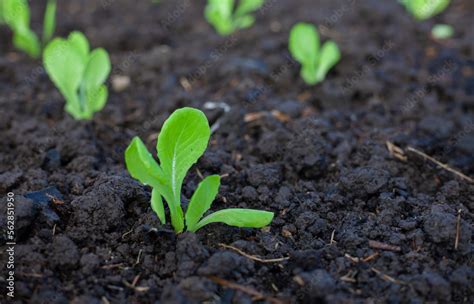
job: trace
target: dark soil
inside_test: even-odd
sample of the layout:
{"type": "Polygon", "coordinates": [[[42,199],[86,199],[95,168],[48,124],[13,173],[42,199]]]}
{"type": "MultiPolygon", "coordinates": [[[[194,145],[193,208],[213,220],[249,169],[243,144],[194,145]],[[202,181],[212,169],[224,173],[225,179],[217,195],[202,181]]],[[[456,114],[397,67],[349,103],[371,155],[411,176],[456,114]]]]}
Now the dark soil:
{"type": "MultiPolygon", "coordinates": [[[[223,286],[221,279],[253,289],[268,297],[259,301],[270,302],[272,297],[284,302],[373,303],[474,303],[474,274],[473,259],[474,185],[413,153],[405,152],[406,160],[397,159],[386,149],[387,140],[404,149],[413,147],[467,175],[474,176],[474,2],[467,0],[454,1],[445,13],[426,22],[417,22],[395,1],[381,0],[351,1],[269,0],[257,15],[257,25],[224,39],[216,34],[203,18],[204,1],[162,0],[159,5],[146,1],[59,1],[58,35],[65,36],[72,30],[83,30],[94,47],[105,47],[111,55],[114,68],[110,79],[128,75],[132,85],[120,92],[112,90],[107,106],[90,122],[75,121],[63,111],[64,101],[37,62],[16,51],[11,44],[11,33],[3,26],[0,31],[0,139],[0,188],[4,199],[9,191],[15,192],[17,237],[15,249],[16,303],[251,303],[253,296],[232,286],[223,286]],[[277,216],[267,229],[241,229],[214,224],[194,233],[175,235],[170,226],[161,226],[149,205],[150,191],[129,176],[124,165],[123,152],[134,135],[139,135],[153,152],[161,125],[171,112],[184,105],[204,109],[215,129],[208,150],[188,176],[183,195],[189,199],[202,175],[220,174],[225,176],[213,210],[230,207],[249,207],[273,211],[277,216]],[[286,44],[290,27],[299,20],[324,25],[322,39],[335,39],[343,52],[342,60],[322,84],[308,88],[298,76],[298,65],[289,58],[286,44]],[[442,22],[452,24],[457,32],[452,39],[441,42],[430,39],[431,25],[442,22]],[[264,259],[290,257],[278,263],[261,263],[218,245],[223,243],[264,259]],[[370,241],[377,241],[390,246],[381,250],[370,241]]],[[[43,1],[33,1],[33,27],[40,30],[43,1]]],[[[6,284],[5,264],[7,256],[2,245],[2,287],[6,284]]],[[[5,204],[1,204],[1,227],[5,230],[5,204]]],[[[6,303],[6,291],[2,288],[0,302],[6,303]]],[[[1,245],[7,244],[2,232],[1,245]]]]}

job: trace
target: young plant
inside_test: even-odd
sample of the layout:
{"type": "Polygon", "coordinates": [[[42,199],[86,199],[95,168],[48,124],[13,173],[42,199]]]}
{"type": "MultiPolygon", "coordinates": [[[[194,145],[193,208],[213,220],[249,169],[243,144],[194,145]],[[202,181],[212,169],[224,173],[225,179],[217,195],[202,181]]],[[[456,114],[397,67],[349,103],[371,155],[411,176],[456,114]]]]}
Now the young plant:
{"type": "Polygon", "coordinates": [[[111,70],[111,65],[108,53],[104,49],[100,48],[90,51],[88,42],[85,36],[79,32],[72,32],[67,39],[56,38],[47,45],[44,51],[43,58],[44,65],[47,72],[53,82],[65,98],[66,102],[65,110],[69,113],[76,119],[91,119],[94,113],[101,110],[105,106],[109,92],[104,84],[111,70]]]}
{"type": "Polygon", "coordinates": [[[445,24],[436,24],[432,29],[431,34],[434,39],[442,40],[443,39],[447,39],[451,38],[454,34],[454,29],[452,26],[445,24]]]}
{"type": "Polygon", "coordinates": [[[307,84],[312,85],[316,84],[324,80],[329,70],[339,61],[341,56],[340,51],[336,43],[332,41],[326,41],[320,49],[319,35],[315,26],[305,23],[297,23],[291,30],[289,41],[289,49],[294,59],[298,61],[302,66],[300,74],[303,79],[307,84]]]}
{"type": "Polygon", "coordinates": [[[213,25],[217,32],[221,35],[225,36],[230,34],[237,30],[252,26],[255,21],[255,17],[250,14],[260,8],[263,4],[265,0],[241,0],[234,11],[235,4],[235,0],[209,0],[205,9],[205,16],[209,23],[213,25]]]}
{"type": "Polygon", "coordinates": [[[56,0],[48,0],[44,17],[43,32],[43,37],[41,43],[38,37],[30,28],[30,11],[27,0],[2,0],[0,3],[0,22],[7,24],[13,32],[13,43],[15,47],[25,52],[33,58],[39,58],[43,46],[47,44],[51,38],[54,32],[55,26],[56,4],[56,0]]]}
{"type": "Polygon", "coordinates": [[[430,18],[444,11],[449,4],[451,0],[399,0],[404,7],[418,20],[422,21],[430,18]]]}
{"type": "Polygon", "coordinates": [[[218,222],[224,223],[231,226],[259,228],[267,225],[273,220],[273,213],[271,212],[249,209],[226,209],[215,212],[203,217],[210,208],[218,192],[221,178],[217,175],[208,176],[200,182],[197,188],[192,196],[184,217],[181,205],[181,190],[184,178],[191,167],[200,158],[207,148],[210,136],[210,128],[206,117],[203,112],[192,108],[182,108],[177,110],[166,120],[158,137],[157,148],[158,157],[160,164],[155,161],[140,138],[135,137],[125,152],[125,159],[127,168],[132,177],[144,184],[152,187],[151,206],[163,225],[166,223],[163,199],[167,202],[170,213],[172,226],[177,233],[182,232],[186,223],[187,230],[194,232],[208,224],[218,222]]]}

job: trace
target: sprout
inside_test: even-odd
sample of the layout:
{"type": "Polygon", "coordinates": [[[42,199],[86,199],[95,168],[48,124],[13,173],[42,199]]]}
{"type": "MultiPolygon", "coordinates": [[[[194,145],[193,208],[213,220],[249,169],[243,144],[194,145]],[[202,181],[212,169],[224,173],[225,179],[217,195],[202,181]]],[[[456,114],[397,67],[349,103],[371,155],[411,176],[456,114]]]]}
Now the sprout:
{"type": "Polygon", "coordinates": [[[428,19],[444,11],[449,4],[451,0],[399,0],[412,15],[417,19],[421,21],[428,19]]]}
{"type": "Polygon", "coordinates": [[[66,100],[65,110],[69,113],[76,119],[91,119],[94,113],[101,110],[105,106],[108,95],[107,87],[103,84],[109,75],[111,68],[110,60],[108,54],[104,49],[100,48],[90,51],[88,42],[85,36],[79,32],[72,32],[67,39],[57,38],[50,42],[45,49],[43,57],[44,65],[49,76],[66,100]]]}
{"type": "Polygon", "coordinates": [[[289,41],[289,49],[294,59],[298,61],[302,66],[300,74],[301,76],[307,84],[312,85],[316,84],[324,80],[329,71],[340,59],[341,55],[338,47],[336,43],[332,41],[326,41],[320,49],[320,42],[318,33],[316,27],[311,24],[303,23],[297,23],[291,30],[289,41]]]}
{"type": "Polygon", "coordinates": [[[143,183],[152,187],[151,206],[163,225],[166,221],[163,198],[166,202],[170,211],[171,223],[177,233],[182,232],[186,223],[187,230],[194,232],[208,224],[218,222],[224,223],[231,226],[259,228],[267,225],[273,220],[273,213],[259,210],[234,208],[222,210],[203,216],[210,208],[218,192],[221,178],[217,175],[208,176],[201,181],[191,198],[184,217],[181,205],[181,190],[184,178],[191,167],[200,158],[207,148],[210,136],[210,130],[207,118],[202,111],[191,108],[183,108],[177,110],[166,120],[158,137],[157,150],[160,165],[156,162],[138,136],[134,138],[125,153],[126,166],[131,176],[143,183]]]}
{"type": "Polygon", "coordinates": [[[454,30],[452,26],[445,24],[436,24],[432,29],[431,33],[433,38],[436,39],[446,39],[451,38],[454,34],[454,30]]]}
{"type": "Polygon", "coordinates": [[[228,35],[239,29],[247,28],[253,25],[255,21],[255,17],[250,14],[257,10],[264,4],[264,0],[240,0],[238,5],[234,12],[235,0],[208,0],[208,3],[205,9],[205,16],[209,23],[212,24],[218,33],[223,36],[228,35]]]}
{"type": "Polygon", "coordinates": [[[43,32],[42,43],[35,33],[30,28],[30,9],[26,0],[2,0],[0,3],[0,23],[4,23],[8,25],[13,32],[13,43],[15,47],[25,52],[33,58],[39,58],[42,50],[42,46],[46,45],[52,37],[55,27],[56,4],[56,0],[48,0],[44,17],[43,32]]]}

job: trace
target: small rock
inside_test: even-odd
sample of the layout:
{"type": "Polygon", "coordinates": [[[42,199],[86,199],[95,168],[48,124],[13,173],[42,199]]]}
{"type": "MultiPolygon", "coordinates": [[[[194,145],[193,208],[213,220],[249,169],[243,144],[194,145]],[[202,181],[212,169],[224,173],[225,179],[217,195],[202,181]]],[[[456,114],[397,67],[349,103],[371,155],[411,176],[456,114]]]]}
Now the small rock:
{"type": "Polygon", "coordinates": [[[60,219],[56,212],[51,208],[51,204],[53,203],[53,199],[57,199],[58,201],[62,201],[63,197],[57,188],[53,186],[38,191],[26,193],[25,197],[32,200],[34,206],[39,212],[39,220],[47,223],[48,225],[52,226],[60,221],[60,219]]]}
{"type": "Polygon", "coordinates": [[[123,91],[130,86],[131,81],[129,76],[123,75],[116,75],[112,77],[112,86],[114,91],[117,92],[121,92],[123,91]]]}

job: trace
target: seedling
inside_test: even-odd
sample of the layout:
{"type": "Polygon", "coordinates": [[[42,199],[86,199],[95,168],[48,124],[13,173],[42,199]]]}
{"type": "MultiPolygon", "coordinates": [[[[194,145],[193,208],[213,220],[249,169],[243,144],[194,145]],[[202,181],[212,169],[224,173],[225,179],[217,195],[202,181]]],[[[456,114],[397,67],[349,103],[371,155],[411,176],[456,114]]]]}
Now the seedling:
{"type": "Polygon", "coordinates": [[[44,51],[43,59],[44,65],[48,74],[53,82],[65,98],[66,102],[65,110],[69,113],[76,119],[91,119],[94,113],[101,110],[105,106],[109,92],[104,84],[111,70],[111,65],[108,53],[104,49],[100,48],[90,51],[88,42],[85,36],[79,32],[72,32],[67,39],[60,38],[56,38],[48,44],[44,51]]]}
{"type": "Polygon", "coordinates": [[[247,28],[253,25],[255,21],[255,17],[250,14],[258,9],[264,4],[264,0],[240,0],[238,5],[234,11],[235,4],[235,0],[209,0],[205,9],[205,16],[209,23],[213,25],[217,32],[221,35],[225,36],[230,34],[239,29],[247,28]]]}
{"type": "Polygon", "coordinates": [[[454,34],[454,30],[452,26],[445,24],[436,24],[432,29],[431,33],[433,38],[439,40],[451,38],[454,34]]]}
{"type": "Polygon", "coordinates": [[[135,137],[125,152],[126,165],[130,175],[142,183],[152,187],[151,206],[153,210],[157,215],[162,224],[166,222],[163,198],[166,202],[170,211],[171,223],[177,233],[183,232],[185,224],[188,231],[194,232],[206,225],[211,223],[220,222],[232,226],[243,227],[260,228],[269,224],[273,218],[272,212],[249,209],[240,209],[236,208],[220,210],[203,217],[210,208],[218,192],[220,184],[220,176],[216,175],[208,176],[201,181],[192,196],[184,217],[181,205],[181,190],[184,178],[191,167],[200,158],[207,148],[210,136],[210,128],[206,117],[203,112],[192,108],[182,108],[177,110],[166,120],[158,137],[157,150],[160,165],[155,160],[139,137],[135,137]]]}
{"type": "Polygon", "coordinates": [[[291,30],[289,41],[289,49],[294,59],[298,61],[302,66],[300,74],[303,79],[307,84],[312,85],[316,84],[324,80],[330,69],[339,61],[341,56],[340,51],[336,43],[332,41],[326,41],[320,49],[320,41],[318,32],[315,26],[307,23],[297,23],[291,30]]]}
{"type": "Polygon", "coordinates": [[[33,58],[39,58],[41,53],[42,47],[48,43],[54,32],[55,26],[56,4],[56,0],[48,0],[44,16],[43,33],[42,41],[41,43],[38,37],[30,28],[30,11],[27,0],[2,0],[0,3],[0,22],[7,24],[13,32],[13,43],[15,47],[25,52],[33,58]]]}
{"type": "Polygon", "coordinates": [[[451,0],[399,0],[412,15],[418,20],[422,21],[430,18],[444,11],[449,4],[451,0]]]}

